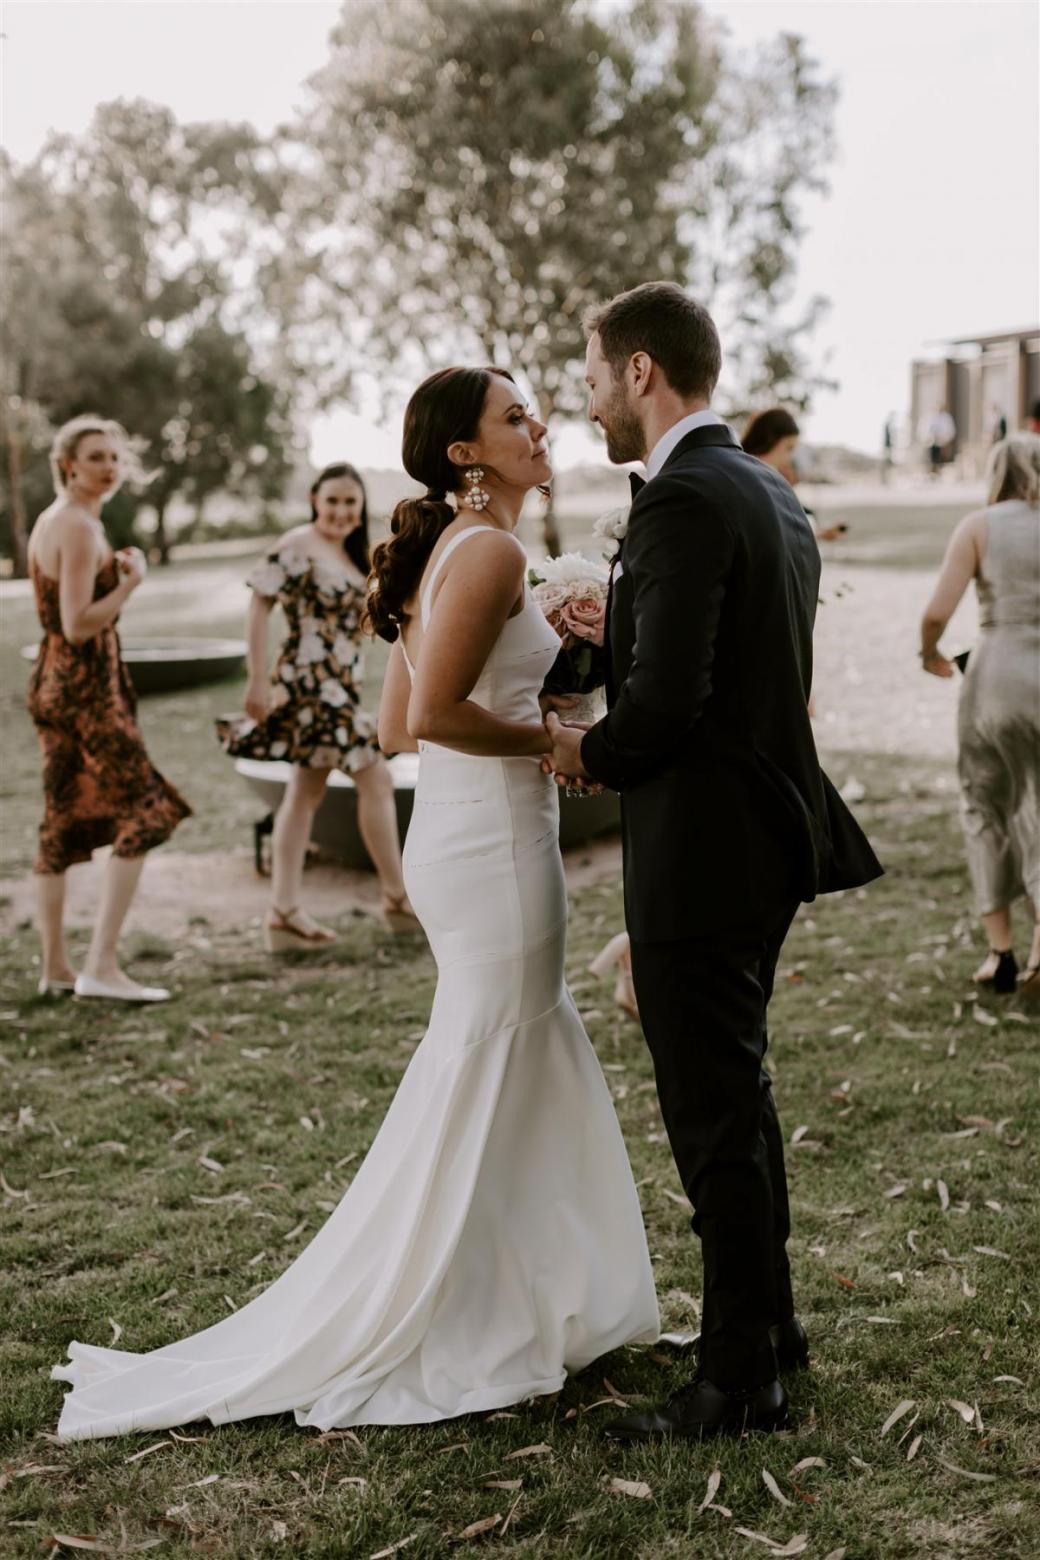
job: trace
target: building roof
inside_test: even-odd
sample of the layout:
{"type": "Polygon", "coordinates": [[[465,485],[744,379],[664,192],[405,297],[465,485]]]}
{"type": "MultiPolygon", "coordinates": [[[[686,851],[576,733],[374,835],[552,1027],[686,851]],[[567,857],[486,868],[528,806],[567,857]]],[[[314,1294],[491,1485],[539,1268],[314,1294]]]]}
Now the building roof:
{"type": "Polygon", "coordinates": [[[946,338],[949,344],[956,346],[969,345],[984,347],[1010,341],[1020,341],[1040,336],[1040,323],[1025,328],[957,338],[946,338]]]}

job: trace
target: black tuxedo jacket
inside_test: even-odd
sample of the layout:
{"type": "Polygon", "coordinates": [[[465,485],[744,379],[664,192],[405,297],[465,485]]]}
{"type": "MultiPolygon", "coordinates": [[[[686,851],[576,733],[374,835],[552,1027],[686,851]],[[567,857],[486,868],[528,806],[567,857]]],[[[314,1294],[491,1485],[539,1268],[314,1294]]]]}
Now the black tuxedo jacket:
{"type": "Polygon", "coordinates": [[[680,441],[660,472],[635,497],[607,603],[608,713],[582,740],[582,759],[592,778],[621,793],[627,925],[636,941],[669,941],[754,923],[757,909],[865,883],[883,870],[858,825],[820,768],[808,713],[820,562],[813,531],[791,487],[776,471],[743,452],[726,425],[695,428],[680,441]]]}

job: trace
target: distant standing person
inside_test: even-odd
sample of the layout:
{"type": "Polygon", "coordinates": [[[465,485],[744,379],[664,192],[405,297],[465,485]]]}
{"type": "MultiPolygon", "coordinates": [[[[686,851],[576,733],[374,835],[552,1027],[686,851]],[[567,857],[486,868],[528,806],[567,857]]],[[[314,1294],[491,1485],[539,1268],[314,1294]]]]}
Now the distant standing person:
{"type": "Polygon", "coordinates": [[[248,682],[245,719],[221,720],[216,724],[224,749],[231,755],[291,763],[293,772],[275,817],[272,858],[272,903],[264,922],[264,941],[269,952],[321,946],[335,941],[335,933],[300,908],[303,868],[313,820],[334,768],[349,774],[357,790],[358,829],[381,882],[383,922],[391,932],[420,930],[405,893],[392,775],[377,742],[375,720],[360,708],[361,624],[369,565],[367,500],[360,473],[346,462],[326,466],[310,488],[311,520],[288,531],[247,576],[253,594],[248,616],[248,682]],[[281,606],[289,628],[270,679],[267,670],[267,617],[276,603],[281,606]]]}
{"type": "Polygon", "coordinates": [[[883,426],[881,478],[882,484],[887,486],[893,468],[895,436],[894,431],[894,416],[889,416],[883,426]]]}
{"type": "Polygon", "coordinates": [[[1000,406],[994,403],[992,409],[991,443],[996,444],[1007,438],[1008,428],[1007,418],[1000,406]]]}
{"type": "Polygon", "coordinates": [[[113,551],[101,521],[102,506],[117,490],[130,458],[127,435],[118,424],[91,414],[67,422],[55,436],[50,456],[56,499],[37,519],[29,541],[29,568],[44,636],[30,680],[27,702],[42,748],[45,809],[36,864],[39,926],[42,948],[41,993],[74,991],[77,997],[146,1002],[167,1000],[166,989],[140,985],[121,970],[117,955],[118,939],[148,851],[165,840],[192,810],[151,763],[135,718],[136,698],[121,656],[116,624],[124,604],[146,575],[145,557],[136,546],[113,551]],[[64,937],[65,872],[73,864],[88,861],[96,848],[109,844],[114,848],[105,868],[91,943],[80,975],[71,968],[64,937]]]}
{"type": "Polygon", "coordinates": [[[1035,400],[1031,406],[1029,415],[1027,419],[1027,426],[1026,431],[1040,435],[1040,400],[1035,400]]]}
{"type": "MultiPolygon", "coordinates": [[[[745,452],[756,457],[779,472],[793,488],[798,483],[797,453],[800,436],[799,426],[790,412],[781,407],[773,407],[755,414],[746,426],[741,442],[745,452]]],[[[845,525],[820,526],[811,510],[806,509],[818,541],[831,541],[837,539],[846,529],[845,525]]]]}
{"type": "Polygon", "coordinates": [[[939,640],[971,580],[975,581],[980,613],[980,638],[971,653],[960,695],[958,727],[962,812],[976,906],[988,938],[989,952],[974,977],[977,984],[1005,994],[1016,989],[1017,967],[1012,947],[1010,915],[1012,903],[1025,894],[1033,920],[1031,948],[1019,990],[1024,999],[1040,1000],[1040,437],[1020,433],[994,446],[988,463],[988,506],[963,518],[952,536],[936,588],[921,625],[921,658],[925,672],[951,678],[955,667],[938,649],[939,640]]]}
{"type": "Polygon", "coordinates": [[[930,473],[933,479],[937,479],[941,473],[942,465],[951,457],[956,435],[956,425],[948,408],[944,403],[927,422],[927,437],[930,473]]]}

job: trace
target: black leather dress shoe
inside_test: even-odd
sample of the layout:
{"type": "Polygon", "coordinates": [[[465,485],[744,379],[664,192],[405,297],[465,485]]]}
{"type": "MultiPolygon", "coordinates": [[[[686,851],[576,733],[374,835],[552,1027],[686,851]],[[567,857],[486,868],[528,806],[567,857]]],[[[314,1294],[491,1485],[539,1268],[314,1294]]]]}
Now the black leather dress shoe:
{"type": "Polygon", "coordinates": [[[786,1394],[779,1380],[749,1392],[725,1392],[704,1377],[699,1377],[660,1406],[634,1411],[604,1424],[604,1432],[609,1438],[626,1441],[646,1440],[664,1437],[680,1437],[701,1440],[721,1435],[739,1436],[748,1431],[772,1431],[785,1428],[788,1423],[788,1406],[786,1394]]]}
{"type": "MultiPolygon", "coordinates": [[[[784,1374],[809,1367],[810,1362],[808,1341],[805,1329],[796,1316],[788,1321],[770,1328],[770,1338],[776,1354],[779,1372],[784,1374]]],[[[693,1352],[700,1356],[701,1333],[680,1331],[662,1333],[658,1343],[682,1354],[693,1352]]]]}
{"type": "Polygon", "coordinates": [[[785,1373],[809,1368],[810,1361],[808,1340],[804,1327],[796,1316],[786,1322],[770,1328],[770,1339],[773,1344],[780,1372],[785,1373]]]}

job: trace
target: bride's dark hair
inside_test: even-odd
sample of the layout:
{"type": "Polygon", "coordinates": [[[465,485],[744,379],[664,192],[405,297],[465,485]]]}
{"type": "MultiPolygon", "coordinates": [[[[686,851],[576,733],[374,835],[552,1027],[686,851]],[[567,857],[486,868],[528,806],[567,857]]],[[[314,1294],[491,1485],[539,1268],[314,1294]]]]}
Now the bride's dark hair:
{"type": "Polygon", "coordinates": [[[450,444],[475,439],[493,376],[513,380],[513,375],[503,367],[449,367],[431,374],[414,392],[405,411],[402,456],[406,472],[426,487],[425,494],[398,502],[390,519],[390,538],[373,549],[365,622],[368,630],[393,643],[407,618],[405,604],[414,593],[430,555],[441,533],[456,517],[456,509],[447,502],[447,494],[461,488],[461,470],[447,457],[450,444]]]}

